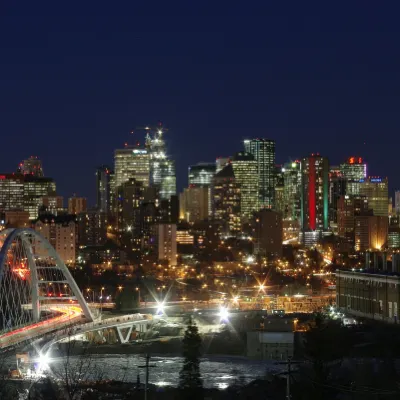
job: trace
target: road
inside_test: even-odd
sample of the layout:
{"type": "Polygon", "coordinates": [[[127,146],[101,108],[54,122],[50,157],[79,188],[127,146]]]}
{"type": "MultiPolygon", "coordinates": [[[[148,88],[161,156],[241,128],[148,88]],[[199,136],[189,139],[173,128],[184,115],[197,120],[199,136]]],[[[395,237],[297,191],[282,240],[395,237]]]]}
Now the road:
{"type": "Polygon", "coordinates": [[[73,305],[69,305],[65,306],[61,305],[48,306],[49,311],[62,314],[53,318],[11,331],[4,334],[0,335],[0,349],[2,349],[15,345],[24,341],[32,339],[55,330],[57,330],[82,321],[82,310],[79,306],[73,305]]]}

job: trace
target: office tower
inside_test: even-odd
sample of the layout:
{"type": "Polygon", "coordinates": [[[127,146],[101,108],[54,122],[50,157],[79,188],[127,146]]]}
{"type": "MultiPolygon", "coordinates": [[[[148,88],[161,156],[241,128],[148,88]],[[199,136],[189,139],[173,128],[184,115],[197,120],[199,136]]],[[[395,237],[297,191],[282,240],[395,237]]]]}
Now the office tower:
{"type": "Polygon", "coordinates": [[[274,208],[275,175],[274,177],[275,169],[275,141],[266,139],[252,139],[250,140],[245,140],[244,145],[245,151],[252,154],[257,162],[258,166],[259,186],[259,205],[263,208],[274,208]]]}
{"type": "Polygon", "coordinates": [[[215,220],[220,222],[225,233],[232,234],[239,232],[241,228],[241,220],[240,216],[241,212],[240,205],[241,198],[240,193],[240,186],[236,181],[233,168],[230,163],[214,176],[212,189],[213,203],[213,215],[215,220]]]}
{"type": "Polygon", "coordinates": [[[68,213],[72,215],[76,215],[80,213],[88,211],[87,210],[87,202],[86,198],[73,196],[74,197],[69,198],[68,201],[68,213]]]}
{"type": "Polygon", "coordinates": [[[388,216],[365,215],[355,216],[355,251],[365,251],[369,249],[380,250],[386,247],[388,238],[388,216]]]}
{"type": "Polygon", "coordinates": [[[399,215],[392,215],[389,219],[388,243],[388,248],[395,249],[400,249],[400,219],[399,215]]]}
{"type": "Polygon", "coordinates": [[[345,240],[345,242],[350,244],[354,251],[355,241],[356,217],[361,216],[368,216],[372,215],[372,210],[369,209],[367,196],[351,195],[340,195],[337,201],[337,213],[338,235],[345,240]]]}
{"type": "Polygon", "coordinates": [[[365,195],[368,199],[369,206],[373,211],[374,216],[381,216],[388,217],[388,178],[372,177],[364,179],[360,179],[360,183],[359,187],[360,195],[365,195]]]}
{"type": "Polygon", "coordinates": [[[43,196],[41,200],[42,200],[42,205],[39,210],[39,212],[56,215],[58,215],[66,212],[64,209],[64,200],[63,196],[51,195],[47,196],[43,196]]]}
{"type": "Polygon", "coordinates": [[[156,225],[157,233],[158,260],[166,262],[171,266],[175,266],[177,263],[177,233],[176,235],[177,228],[176,224],[160,223],[156,225]]]}
{"type": "Polygon", "coordinates": [[[329,177],[329,224],[332,229],[337,228],[338,218],[338,199],[342,196],[346,195],[347,191],[347,186],[348,182],[346,178],[342,174],[339,170],[333,170],[331,167],[329,177]]]}
{"type": "Polygon", "coordinates": [[[327,231],[329,227],[328,215],[329,209],[329,164],[328,159],[317,154],[313,154],[310,156],[302,159],[301,164],[301,176],[302,180],[301,185],[301,222],[302,240],[305,245],[313,245],[320,238],[323,231],[327,231]]]}
{"type": "Polygon", "coordinates": [[[29,217],[31,221],[38,218],[39,209],[43,203],[43,197],[56,195],[56,185],[52,178],[39,177],[34,175],[24,175],[23,182],[24,191],[23,204],[23,209],[29,212],[29,217]]]}
{"type": "Polygon", "coordinates": [[[284,175],[283,168],[281,165],[277,165],[275,171],[275,191],[274,195],[275,201],[275,211],[280,212],[282,216],[285,214],[285,210],[286,206],[285,207],[284,192],[284,175]]]}
{"type": "Polygon", "coordinates": [[[398,215],[400,215],[400,190],[396,190],[398,191],[395,191],[395,213],[398,215]]]}
{"type": "Polygon", "coordinates": [[[267,209],[263,209],[257,212],[256,212],[252,220],[252,225],[255,253],[264,257],[279,257],[282,253],[283,232],[282,217],[281,213],[267,209]]]}
{"type": "Polygon", "coordinates": [[[216,172],[216,163],[199,163],[189,167],[188,182],[188,186],[205,187],[208,189],[208,216],[211,216],[212,212],[212,205],[211,186],[213,178],[216,172]]]}
{"type": "Polygon", "coordinates": [[[115,150],[114,155],[114,190],[116,193],[118,186],[132,178],[143,183],[144,186],[149,186],[150,182],[150,155],[148,149],[137,147],[127,146],[124,148],[115,150]]]}
{"type": "Polygon", "coordinates": [[[217,157],[216,160],[216,164],[215,162],[216,167],[216,171],[215,172],[217,173],[223,169],[224,167],[230,163],[230,158],[228,157],[217,157]]]}
{"type": "Polygon", "coordinates": [[[284,183],[284,208],[283,219],[291,221],[299,221],[300,217],[301,199],[301,180],[300,161],[295,161],[284,164],[282,171],[284,183]]]}
{"type": "Polygon", "coordinates": [[[0,174],[0,211],[17,210],[23,210],[24,202],[24,176],[20,174],[0,174]]]}
{"type": "Polygon", "coordinates": [[[113,211],[112,206],[112,186],[112,178],[113,172],[110,167],[103,165],[96,169],[96,208],[102,212],[110,214],[113,211]]]}
{"type": "Polygon", "coordinates": [[[107,213],[97,209],[90,209],[85,212],[78,214],[77,218],[78,230],[78,242],[79,246],[101,246],[105,244],[107,240],[107,213]]]}
{"type": "Polygon", "coordinates": [[[22,161],[19,165],[17,172],[22,174],[23,175],[29,175],[37,177],[43,177],[44,175],[41,161],[38,157],[34,156],[31,156],[31,157],[27,159],[22,161]]]}
{"type": "Polygon", "coordinates": [[[342,175],[347,181],[347,185],[346,194],[351,195],[356,195],[360,194],[360,180],[367,178],[367,165],[361,157],[353,157],[348,158],[346,162],[340,165],[340,171],[342,175]]]}
{"type": "Polygon", "coordinates": [[[258,182],[259,184],[258,175],[258,164],[253,155],[245,152],[239,152],[234,155],[231,164],[236,182],[240,187],[240,211],[242,222],[249,220],[252,216],[254,212],[259,210],[259,196],[258,198],[259,191],[258,182]]]}
{"type": "Polygon", "coordinates": [[[188,185],[190,186],[192,185],[204,187],[209,187],[216,172],[216,163],[197,163],[199,164],[189,166],[188,177],[188,185]]]}
{"type": "Polygon", "coordinates": [[[180,219],[185,220],[190,223],[192,223],[203,220],[207,219],[209,215],[209,198],[210,188],[206,187],[198,186],[191,186],[188,188],[184,188],[184,191],[180,195],[180,219]]]}
{"type": "Polygon", "coordinates": [[[132,178],[118,186],[117,197],[117,214],[116,212],[117,219],[118,231],[119,233],[130,232],[132,236],[139,236],[140,232],[140,205],[144,199],[144,195],[145,187],[141,181],[132,178]]]}
{"type": "Polygon", "coordinates": [[[76,245],[77,241],[75,216],[69,215],[60,216],[48,215],[42,215],[34,222],[33,229],[42,234],[50,243],[54,248],[64,263],[72,265],[76,262],[76,245]]]}
{"type": "Polygon", "coordinates": [[[175,223],[175,224],[179,222],[179,197],[175,195],[171,195],[168,199],[162,199],[159,201],[158,214],[158,221],[164,223],[175,223]]]}
{"type": "Polygon", "coordinates": [[[161,199],[169,199],[170,196],[176,195],[176,180],[175,161],[168,158],[164,136],[165,130],[161,124],[156,129],[149,129],[146,138],[146,147],[150,156],[150,184],[159,188],[159,195],[161,199]]]}

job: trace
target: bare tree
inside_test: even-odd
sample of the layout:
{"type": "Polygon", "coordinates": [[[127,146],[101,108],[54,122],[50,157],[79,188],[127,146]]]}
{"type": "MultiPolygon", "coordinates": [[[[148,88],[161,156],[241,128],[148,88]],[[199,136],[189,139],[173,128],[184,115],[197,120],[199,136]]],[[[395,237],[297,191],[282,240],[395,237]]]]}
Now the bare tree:
{"type": "Polygon", "coordinates": [[[69,337],[59,345],[59,356],[55,364],[51,369],[51,377],[56,380],[60,389],[62,398],[68,400],[77,400],[81,398],[84,393],[88,391],[89,383],[97,382],[103,378],[103,370],[96,364],[92,355],[89,351],[88,347],[78,347],[77,341],[73,340],[71,336],[67,336],[69,337]]]}

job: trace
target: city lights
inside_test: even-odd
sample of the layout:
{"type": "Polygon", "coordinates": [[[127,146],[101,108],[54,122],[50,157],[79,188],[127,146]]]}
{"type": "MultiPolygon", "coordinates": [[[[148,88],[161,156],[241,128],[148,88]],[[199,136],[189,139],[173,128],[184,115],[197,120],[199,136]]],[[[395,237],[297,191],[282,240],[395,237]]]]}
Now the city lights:
{"type": "Polygon", "coordinates": [[[225,307],[221,307],[218,314],[220,318],[220,322],[221,321],[227,322],[229,317],[229,313],[227,308],[225,307]]]}

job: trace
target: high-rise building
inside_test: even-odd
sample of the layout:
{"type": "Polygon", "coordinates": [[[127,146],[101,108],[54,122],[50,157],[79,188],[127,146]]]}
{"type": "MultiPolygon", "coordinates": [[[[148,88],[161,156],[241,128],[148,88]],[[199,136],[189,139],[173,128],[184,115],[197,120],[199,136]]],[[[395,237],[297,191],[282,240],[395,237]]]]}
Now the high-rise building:
{"type": "Polygon", "coordinates": [[[337,228],[338,220],[338,200],[341,196],[345,196],[347,192],[346,190],[348,181],[347,180],[340,171],[334,170],[331,168],[329,176],[329,224],[332,229],[337,228]]]}
{"type": "Polygon", "coordinates": [[[86,198],[74,196],[68,199],[68,213],[72,215],[76,215],[87,211],[87,202],[86,198]]]}
{"type": "Polygon", "coordinates": [[[158,255],[158,260],[166,262],[171,266],[175,266],[177,263],[177,224],[160,223],[156,225],[158,235],[157,233],[158,255]]]}
{"type": "Polygon", "coordinates": [[[301,164],[301,221],[302,239],[303,243],[311,244],[318,240],[323,231],[327,231],[329,227],[329,164],[328,159],[317,154],[313,154],[310,156],[302,159],[301,164]]]}
{"type": "Polygon", "coordinates": [[[191,187],[195,186],[198,187],[204,187],[208,189],[208,216],[211,216],[212,212],[212,205],[211,186],[213,178],[216,172],[216,163],[199,163],[195,165],[189,166],[188,181],[188,186],[191,187]]]}
{"type": "Polygon", "coordinates": [[[300,161],[295,161],[284,164],[282,171],[284,182],[284,208],[283,219],[291,221],[299,221],[300,217],[301,195],[301,180],[300,161]]]}
{"type": "Polygon", "coordinates": [[[168,157],[164,137],[165,130],[161,124],[153,130],[149,128],[146,138],[146,147],[148,150],[150,157],[150,184],[159,188],[159,195],[161,199],[169,199],[171,196],[176,195],[176,178],[175,161],[168,157]]]}
{"type": "Polygon", "coordinates": [[[223,169],[224,167],[230,163],[230,158],[228,157],[217,157],[216,160],[216,164],[215,162],[216,167],[216,171],[215,172],[217,173],[223,169]]]}
{"type": "Polygon", "coordinates": [[[76,260],[76,245],[77,241],[75,216],[68,215],[62,216],[46,215],[42,215],[33,223],[33,228],[44,236],[54,248],[61,259],[67,264],[74,264],[76,260]]]}
{"type": "Polygon", "coordinates": [[[286,205],[285,207],[284,190],[284,172],[282,171],[283,167],[281,165],[277,165],[276,167],[275,174],[275,191],[274,195],[275,201],[275,211],[280,212],[282,216],[282,218],[285,213],[285,211],[286,205]]]}
{"type": "Polygon", "coordinates": [[[115,150],[114,155],[114,164],[115,162],[114,171],[114,189],[116,193],[118,186],[132,178],[143,183],[144,186],[149,186],[150,182],[150,155],[148,149],[137,147],[127,146],[124,148],[115,150]]]}
{"type": "Polygon", "coordinates": [[[354,250],[355,243],[356,217],[361,216],[368,216],[372,215],[372,211],[368,208],[368,200],[366,196],[352,195],[340,195],[337,201],[337,213],[338,235],[351,245],[354,250]]]}
{"type": "Polygon", "coordinates": [[[367,165],[361,157],[355,157],[353,156],[348,158],[346,162],[341,164],[340,169],[341,175],[347,180],[347,184],[346,195],[360,195],[360,180],[367,178],[367,165]]]}
{"type": "Polygon", "coordinates": [[[258,165],[259,189],[259,206],[265,208],[274,208],[275,178],[275,141],[267,139],[252,139],[250,140],[245,140],[244,145],[245,151],[252,154],[258,165]]]}
{"type": "Polygon", "coordinates": [[[256,254],[266,257],[274,257],[281,256],[282,252],[283,233],[282,220],[282,216],[280,212],[276,212],[268,209],[263,209],[255,213],[252,223],[253,237],[256,254]]]}
{"type": "Polygon", "coordinates": [[[34,175],[25,175],[23,181],[24,188],[23,209],[29,212],[29,217],[31,221],[38,218],[39,209],[43,204],[43,197],[56,195],[56,185],[52,178],[39,177],[34,175]]]}
{"type": "Polygon", "coordinates": [[[47,196],[43,196],[42,199],[42,204],[43,212],[47,214],[52,214],[57,216],[58,215],[66,212],[64,209],[64,200],[63,196],[51,195],[47,196]]]}
{"type": "Polygon", "coordinates": [[[367,196],[369,207],[372,209],[375,216],[381,216],[388,217],[388,178],[372,177],[364,179],[360,179],[359,190],[361,195],[367,196]]]}
{"type": "Polygon", "coordinates": [[[365,215],[355,216],[355,251],[365,251],[369,249],[380,250],[385,247],[386,247],[388,238],[388,216],[365,215]]]}
{"type": "Polygon", "coordinates": [[[236,181],[234,171],[232,165],[229,164],[216,174],[213,180],[212,190],[213,202],[213,213],[214,219],[222,224],[223,230],[227,233],[236,233],[240,231],[241,227],[241,210],[240,203],[241,199],[240,190],[240,184],[236,181]]]}
{"type": "Polygon", "coordinates": [[[19,165],[17,172],[22,174],[23,175],[29,175],[37,177],[44,177],[43,169],[41,160],[37,157],[35,156],[31,156],[31,157],[27,159],[22,161],[19,165]]]}
{"type": "Polygon", "coordinates": [[[91,209],[87,211],[79,214],[78,214],[77,218],[78,230],[78,241],[79,245],[90,246],[101,246],[105,244],[107,239],[107,214],[101,210],[95,209],[91,209]]]}
{"type": "Polygon", "coordinates": [[[180,219],[185,220],[190,223],[203,220],[208,218],[209,214],[209,196],[210,188],[206,187],[198,186],[189,186],[189,188],[184,188],[184,191],[180,195],[180,219]]]}
{"type": "Polygon", "coordinates": [[[234,155],[231,163],[233,170],[235,179],[240,188],[240,210],[242,221],[243,222],[251,218],[254,212],[259,210],[259,193],[258,164],[251,153],[239,152],[234,155]]]}
{"type": "Polygon", "coordinates": [[[20,174],[0,174],[0,211],[17,210],[24,210],[24,176],[20,174]]]}
{"type": "Polygon", "coordinates": [[[139,236],[140,232],[140,206],[144,199],[145,187],[141,181],[132,178],[118,186],[117,199],[117,214],[116,212],[118,229],[119,233],[129,232],[134,236],[139,236]]]}
{"type": "Polygon", "coordinates": [[[400,190],[396,190],[398,191],[395,191],[395,213],[398,215],[400,215],[400,190]]]}
{"type": "Polygon", "coordinates": [[[96,169],[96,208],[102,212],[110,214],[113,211],[112,206],[112,195],[113,195],[111,186],[112,180],[113,171],[107,166],[103,165],[96,169]]]}
{"type": "Polygon", "coordinates": [[[204,187],[209,187],[216,172],[216,163],[197,163],[199,164],[189,166],[188,177],[188,185],[190,186],[192,185],[204,187]]]}

